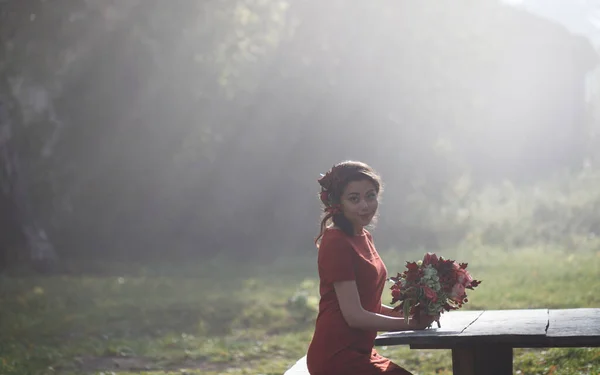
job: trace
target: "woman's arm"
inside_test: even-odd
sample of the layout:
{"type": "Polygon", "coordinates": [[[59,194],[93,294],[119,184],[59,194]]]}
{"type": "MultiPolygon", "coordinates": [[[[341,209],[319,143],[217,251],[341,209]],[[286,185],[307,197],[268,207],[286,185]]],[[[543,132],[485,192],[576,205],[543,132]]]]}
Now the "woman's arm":
{"type": "Polygon", "coordinates": [[[355,281],[343,281],[334,283],[335,290],[342,314],[344,318],[350,327],[367,330],[386,331],[394,331],[417,330],[424,329],[431,324],[434,320],[422,319],[418,322],[410,318],[408,325],[402,317],[394,317],[366,311],[362,306],[355,281]]]}

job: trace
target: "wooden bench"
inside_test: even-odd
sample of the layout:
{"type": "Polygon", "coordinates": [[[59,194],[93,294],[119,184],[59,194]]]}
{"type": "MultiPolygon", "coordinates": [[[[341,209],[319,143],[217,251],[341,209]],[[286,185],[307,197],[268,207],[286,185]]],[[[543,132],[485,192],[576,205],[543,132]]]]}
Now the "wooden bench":
{"type": "Polygon", "coordinates": [[[464,375],[484,374],[491,375],[513,375],[513,348],[568,347],[600,347],[600,308],[583,308],[579,309],[490,310],[482,311],[455,311],[444,314],[440,320],[442,327],[421,331],[389,332],[378,335],[374,345],[408,345],[413,349],[452,349],[453,374],[464,375]]]}
{"type": "MultiPolygon", "coordinates": [[[[375,341],[375,346],[408,345],[413,349],[452,349],[453,373],[457,375],[512,375],[513,348],[568,347],[600,347],[600,308],[582,308],[580,309],[560,309],[457,311],[443,314],[440,321],[442,326],[420,331],[388,332],[378,335],[375,341]]],[[[309,375],[306,365],[306,357],[302,357],[283,375],[309,375]]]]}

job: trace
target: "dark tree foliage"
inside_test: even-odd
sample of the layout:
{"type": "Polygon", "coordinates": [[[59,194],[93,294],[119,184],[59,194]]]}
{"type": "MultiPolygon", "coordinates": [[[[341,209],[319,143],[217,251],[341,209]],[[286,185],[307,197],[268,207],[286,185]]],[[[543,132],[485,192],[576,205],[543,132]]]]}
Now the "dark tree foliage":
{"type": "Polygon", "coordinates": [[[459,206],[470,190],[506,179],[525,184],[542,179],[563,168],[578,168],[588,154],[584,75],[597,64],[597,55],[586,41],[547,21],[492,1],[422,2],[363,2],[349,7],[345,1],[264,1],[60,0],[10,0],[0,2],[0,243],[3,263],[20,259],[90,258],[135,260],[212,256],[222,252],[247,258],[268,259],[279,254],[310,249],[319,219],[316,178],[336,161],[360,158],[380,170],[387,186],[378,236],[384,245],[439,247],[460,240],[465,234],[461,225],[433,226],[428,204],[459,206]],[[470,181],[465,191],[455,187],[466,179],[470,181]]]}

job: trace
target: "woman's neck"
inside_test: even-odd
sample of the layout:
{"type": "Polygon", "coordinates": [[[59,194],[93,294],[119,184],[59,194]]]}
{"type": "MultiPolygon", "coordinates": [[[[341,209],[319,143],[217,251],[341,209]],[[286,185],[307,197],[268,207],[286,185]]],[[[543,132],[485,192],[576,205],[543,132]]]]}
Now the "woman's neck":
{"type": "MultiPolygon", "coordinates": [[[[354,228],[353,230],[353,234],[356,236],[360,236],[364,234],[364,227],[359,227],[361,228],[354,228]]],[[[335,225],[332,225],[328,227],[328,228],[342,231],[343,230],[339,227],[335,225]]]]}

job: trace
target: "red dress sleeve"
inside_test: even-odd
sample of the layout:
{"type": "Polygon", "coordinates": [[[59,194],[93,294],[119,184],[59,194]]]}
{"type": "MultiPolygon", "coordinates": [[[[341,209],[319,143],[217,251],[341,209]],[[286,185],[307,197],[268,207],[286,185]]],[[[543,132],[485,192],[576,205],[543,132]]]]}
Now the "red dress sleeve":
{"type": "Polygon", "coordinates": [[[318,258],[318,266],[320,279],[327,283],[355,280],[356,278],[354,267],[354,250],[351,245],[344,237],[343,233],[336,231],[329,231],[323,237],[319,247],[318,258]]]}

